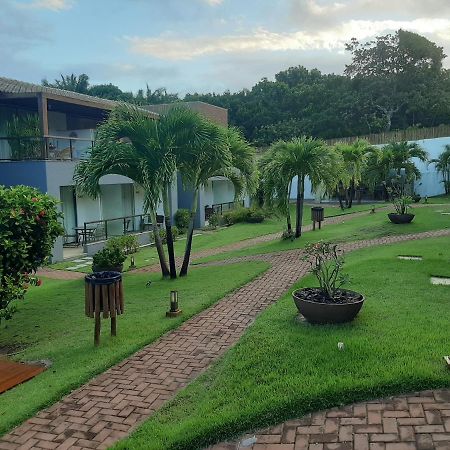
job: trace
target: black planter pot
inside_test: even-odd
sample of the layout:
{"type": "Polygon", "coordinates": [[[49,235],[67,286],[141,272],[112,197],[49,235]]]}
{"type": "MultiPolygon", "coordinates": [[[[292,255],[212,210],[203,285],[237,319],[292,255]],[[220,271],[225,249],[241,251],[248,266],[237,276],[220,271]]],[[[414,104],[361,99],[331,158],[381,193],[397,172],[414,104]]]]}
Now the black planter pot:
{"type": "Polygon", "coordinates": [[[349,322],[353,320],[359,312],[363,305],[365,299],[363,295],[350,291],[346,291],[356,294],[361,299],[350,303],[322,303],[311,301],[301,298],[298,294],[302,289],[293,292],[292,296],[298,310],[304,317],[307,321],[313,324],[333,324],[349,322]]]}
{"type": "Polygon", "coordinates": [[[415,215],[413,214],[403,214],[389,213],[388,216],[391,222],[397,224],[404,224],[409,223],[414,219],[415,215]]]}

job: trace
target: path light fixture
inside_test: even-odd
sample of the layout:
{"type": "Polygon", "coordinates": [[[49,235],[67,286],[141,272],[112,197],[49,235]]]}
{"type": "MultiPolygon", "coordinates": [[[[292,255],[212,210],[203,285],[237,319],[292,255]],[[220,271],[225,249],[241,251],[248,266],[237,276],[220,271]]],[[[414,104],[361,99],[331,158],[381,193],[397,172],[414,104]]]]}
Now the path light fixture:
{"type": "Polygon", "coordinates": [[[181,314],[182,310],[179,309],[178,298],[178,291],[174,290],[170,292],[170,310],[166,312],[166,317],[175,317],[181,314]]]}
{"type": "Polygon", "coordinates": [[[134,256],[131,256],[130,260],[130,264],[129,269],[134,269],[136,268],[134,256]]]}

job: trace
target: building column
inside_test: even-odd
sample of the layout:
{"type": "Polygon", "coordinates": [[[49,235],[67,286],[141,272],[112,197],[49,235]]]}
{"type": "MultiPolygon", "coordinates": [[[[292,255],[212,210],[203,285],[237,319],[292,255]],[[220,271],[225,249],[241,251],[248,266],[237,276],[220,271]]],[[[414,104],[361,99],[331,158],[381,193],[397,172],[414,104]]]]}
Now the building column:
{"type": "Polygon", "coordinates": [[[49,131],[48,120],[48,109],[47,98],[43,93],[39,93],[37,98],[38,106],[38,112],[40,123],[41,132],[43,136],[44,136],[48,135],[49,131]]]}

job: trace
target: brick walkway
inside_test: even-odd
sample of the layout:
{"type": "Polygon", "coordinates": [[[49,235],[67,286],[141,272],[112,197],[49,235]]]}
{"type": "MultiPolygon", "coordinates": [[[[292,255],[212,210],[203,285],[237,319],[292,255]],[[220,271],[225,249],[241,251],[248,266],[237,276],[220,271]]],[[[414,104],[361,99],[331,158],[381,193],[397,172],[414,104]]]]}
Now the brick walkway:
{"type": "MultiPolygon", "coordinates": [[[[105,448],[129,434],[135,426],[143,421],[212,363],[236,342],[259,313],[275,301],[295,282],[307,272],[307,264],[300,259],[302,251],[296,250],[277,254],[255,256],[251,258],[271,261],[272,267],[258,278],[186,322],[181,326],[89,382],[49,408],[45,409],[0,439],[0,449],[57,448],[105,448]]],[[[450,230],[440,230],[413,235],[389,237],[343,245],[346,251],[365,247],[450,234],[450,230]]],[[[321,446],[310,449],[319,450],[321,446]]]]}
{"type": "Polygon", "coordinates": [[[297,420],[291,420],[279,425],[245,436],[236,442],[224,443],[210,447],[210,450],[235,450],[239,449],[266,450],[432,450],[450,450],[450,390],[438,390],[436,391],[425,391],[412,394],[347,406],[314,413],[297,420]],[[253,446],[249,440],[255,437],[257,442],[253,446]]]}

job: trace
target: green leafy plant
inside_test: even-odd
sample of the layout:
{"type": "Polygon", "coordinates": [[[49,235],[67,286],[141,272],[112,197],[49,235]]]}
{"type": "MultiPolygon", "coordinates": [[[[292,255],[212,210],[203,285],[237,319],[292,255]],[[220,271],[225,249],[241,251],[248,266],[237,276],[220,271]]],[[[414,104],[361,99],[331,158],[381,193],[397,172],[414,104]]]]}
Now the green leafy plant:
{"type": "Polygon", "coordinates": [[[412,204],[413,200],[411,196],[403,194],[401,190],[396,188],[389,188],[388,191],[391,197],[391,201],[397,214],[402,215],[407,214],[411,204],[412,204]]]}
{"type": "Polygon", "coordinates": [[[281,236],[281,239],[284,240],[288,240],[293,241],[295,238],[295,234],[292,230],[284,230],[281,236]]]}
{"type": "Polygon", "coordinates": [[[54,242],[57,237],[63,234],[63,229],[59,222],[61,215],[57,210],[57,200],[33,188],[24,186],[17,186],[10,188],[0,186],[0,240],[2,247],[0,255],[0,320],[10,320],[16,308],[11,302],[23,299],[29,285],[40,285],[40,280],[32,275],[40,266],[46,263],[51,253],[54,242]]]}
{"type": "Polygon", "coordinates": [[[20,116],[14,115],[6,124],[6,135],[8,139],[8,143],[11,149],[11,159],[27,159],[40,158],[42,157],[43,145],[41,138],[41,133],[38,114],[30,114],[25,116],[20,116]]]}
{"type": "Polygon", "coordinates": [[[133,235],[127,235],[123,236],[119,236],[111,238],[107,242],[106,247],[111,249],[117,247],[123,251],[125,255],[133,254],[139,251],[139,243],[137,237],[133,235]]]}
{"type": "Polygon", "coordinates": [[[181,232],[184,232],[188,228],[191,217],[189,209],[185,209],[181,208],[182,209],[178,209],[174,216],[174,220],[175,224],[181,232]]]}
{"type": "Polygon", "coordinates": [[[246,222],[249,223],[260,223],[265,220],[265,214],[263,210],[259,208],[247,208],[241,207],[233,210],[228,211],[222,215],[222,219],[225,225],[229,226],[238,223],[246,222]]]}
{"type": "Polygon", "coordinates": [[[342,251],[338,248],[338,245],[333,243],[320,241],[315,243],[308,244],[305,248],[306,257],[305,258],[309,263],[311,267],[311,271],[316,277],[319,282],[320,288],[329,300],[333,300],[338,290],[349,281],[349,277],[341,272],[344,264],[344,259],[342,255],[342,251]]]}
{"type": "Polygon", "coordinates": [[[126,258],[126,256],[123,250],[117,246],[115,246],[110,248],[106,247],[99,251],[93,256],[93,260],[92,269],[94,272],[104,270],[110,270],[114,268],[120,268],[123,264],[126,258]]]}
{"type": "Polygon", "coordinates": [[[217,228],[220,224],[220,217],[217,213],[213,213],[209,218],[208,220],[209,226],[213,229],[217,228]]]}
{"type": "MultiPolygon", "coordinates": [[[[178,227],[174,226],[171,227],[172,236],[173,242],[174,240],[175,242],[179,235],[179,232],[178,227]]],[[[164,244],[167,242],[166,235],[166,230],[160,230],[160,234],[163,245],[164,244]]]]}

